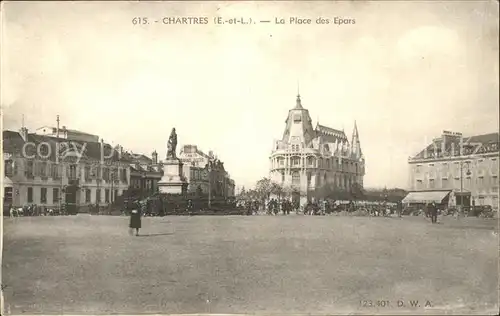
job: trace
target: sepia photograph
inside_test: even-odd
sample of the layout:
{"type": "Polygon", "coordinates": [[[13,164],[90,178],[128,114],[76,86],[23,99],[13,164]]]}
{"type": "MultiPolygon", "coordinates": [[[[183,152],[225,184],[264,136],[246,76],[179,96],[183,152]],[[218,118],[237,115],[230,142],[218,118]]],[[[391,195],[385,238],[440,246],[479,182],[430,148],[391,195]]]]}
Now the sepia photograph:
{"type": "Polygon", "coordinates": [[[499,280],[499,1],[345,1],[2,1],[0,8],[1,183],[2,204],[0,253],[1,315],[397,315],[499,315],[499,280]]]}

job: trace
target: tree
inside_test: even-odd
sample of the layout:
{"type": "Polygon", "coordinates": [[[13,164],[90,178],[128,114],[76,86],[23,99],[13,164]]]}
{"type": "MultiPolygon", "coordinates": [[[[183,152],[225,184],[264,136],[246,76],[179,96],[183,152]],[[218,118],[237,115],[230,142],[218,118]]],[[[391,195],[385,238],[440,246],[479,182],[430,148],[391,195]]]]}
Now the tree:
{"type": "Polygon", "coordinates": [[[262,200],[266,200],[270,198],[272,188],[272,184],[271,180],[267,178],[262,178],[264,179],[259,180],[256,185],[256,190],[260,199],[262,200]]]}
{"type": "Polygon", "coordinates": [[[278,196],[278,200],[280,201],[283,193],[283,186],[277,183],[273,182],[271,184],[271,190],[270,190],[272,194],[274,194],[278,196]]]}

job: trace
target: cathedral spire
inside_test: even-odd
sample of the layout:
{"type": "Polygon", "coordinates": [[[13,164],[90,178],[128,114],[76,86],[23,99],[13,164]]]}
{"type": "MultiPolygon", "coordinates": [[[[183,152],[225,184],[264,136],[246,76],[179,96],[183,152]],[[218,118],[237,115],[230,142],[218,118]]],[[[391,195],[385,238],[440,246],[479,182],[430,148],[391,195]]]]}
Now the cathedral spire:
{"type": "Polygon", "coordinates": [[[352,149],[352,154],[357,158],[361,158],[362,156],[361,147],[360,143],[359,134],[356,121],[354,123],[354,127],[352,135],[352,143],[351,141],[352,149]]]}

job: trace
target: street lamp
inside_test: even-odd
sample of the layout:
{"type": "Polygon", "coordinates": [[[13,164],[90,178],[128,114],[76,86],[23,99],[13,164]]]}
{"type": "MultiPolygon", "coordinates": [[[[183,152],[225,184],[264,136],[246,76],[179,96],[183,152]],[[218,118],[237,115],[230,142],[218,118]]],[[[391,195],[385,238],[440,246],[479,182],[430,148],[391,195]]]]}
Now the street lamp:
{"type": "Polygon", "coordinates": [[[469,176],[471,175],[470,166],[470,161],[460,161],[460,205],[459,210],[461,214],[463,211],[463,168],[464,162],[467,166],[467,170],[466,175],[469,176]]]}

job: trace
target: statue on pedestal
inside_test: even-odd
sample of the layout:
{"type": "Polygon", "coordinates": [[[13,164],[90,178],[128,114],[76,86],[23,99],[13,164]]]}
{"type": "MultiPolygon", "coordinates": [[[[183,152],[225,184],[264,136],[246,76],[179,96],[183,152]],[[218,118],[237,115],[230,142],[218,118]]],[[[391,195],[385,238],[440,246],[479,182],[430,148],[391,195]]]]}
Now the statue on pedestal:
{"type": "Polygon", "coordinates": [[[173,128],[168,141],[167,146],[167,159],[174,159],[178,158],[176,156],[177,138],[177,135],[175,129],[176,128],[173,128]]]}

